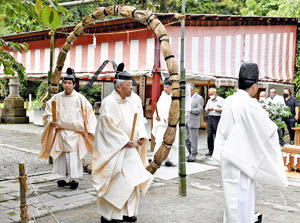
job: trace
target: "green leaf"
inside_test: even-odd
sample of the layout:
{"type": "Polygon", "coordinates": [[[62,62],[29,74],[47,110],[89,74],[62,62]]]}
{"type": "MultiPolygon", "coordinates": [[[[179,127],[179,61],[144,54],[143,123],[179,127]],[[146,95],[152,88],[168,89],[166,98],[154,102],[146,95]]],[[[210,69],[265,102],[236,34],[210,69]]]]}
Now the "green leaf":
{"type": "Polygon", "coordinates": [[[61,24],[61,19],[59,13],[55,10],[53,8],[52,12],[53,10],[53,19],[51,23],[52,30],[56,30],[61,24]]]}
{"type": "Polygon", "coordinates": [[[42,11],[41,15],[42,19],[44,25],[48,27],[50,26],[49,20],[49,16],[52,10],[50,6],[46,6],[42,11]]]}
{"type": "Polygon", "coordinates": [[[54,16],[54,10],[52,9],[49,15],[48,20],[50,25],[52,25],[53,20],[54,16]]]}
{"type": "Polygon", "coordinates": [[[19,24],[14,24],[14,30],[17,32],[21,32],[21,28],[19,24]]]}
{"type": "Polygon", "coordinates": [[[39,17],[42,10],[43,5],[42,0],[36,0],[35,7],[35,11],[38,15],[39,17]]]}
{"type": "Polygon", "coordinates": [[[26,53],[28,51],[29,45],[26,43],[24,43],[22,44],[19,45],[25,50],[26,53]]]}

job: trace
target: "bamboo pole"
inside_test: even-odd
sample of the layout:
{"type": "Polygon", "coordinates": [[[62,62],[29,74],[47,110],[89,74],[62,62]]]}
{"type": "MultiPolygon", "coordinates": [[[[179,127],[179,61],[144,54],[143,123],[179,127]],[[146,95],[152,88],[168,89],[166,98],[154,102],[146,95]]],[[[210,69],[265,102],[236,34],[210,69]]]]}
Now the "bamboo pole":
{"type": "MultiPolygon", "coordinates": [[[[50,34],[50,65],[48,73],[48,85],[50,85],[53,71],[53,57],[54,45],[54,41],[55,31],[51,30],[49,34],[50,34]]],[[[53,159],[50,155],[48,161],[49,164],[53,164],[53,159]]],[[[52,88],[48,87],[48,95],[52,96],[51,93],[51,89],[52,88]]],[[[56,111],[55,113],[55,118],[56,116],[56,111]]],[[[55,107],[56,109],[56,105],[55,103],[55,107]]],[[[52,105],[53,107],[53,104],[52,105]]]]}
{"type": "Polygon", "coordinates": [[[51,93],[51,80],[53,73],[53,56],[54,46],[54,42],[55,30],[54,32],[53,30],[49,32],[50,38],[50,65],[48,73],[48,93],[51,97],[52,96],[51,93]]]}
{"type": "Polygon", "coordinates": [[[27,183],[27,176],[25,173],[25,167],[24,163],[19,163],[19,177],[18,177],[20,185],[20,213],[21,223],[27,223],[29,220],[28,210],[28,206],[26,203],[27,198],[27,194],[26,194],[28,190],[27,183]]]}
{"type": "MultiPolygon", "coordinates": [[[[181,21],[181,45],[180,66],[180,81],[181,79],[180,86],[180,110],[179,139],[179,181],[180,179],[179,186],[179,195],[184,196],[186,196],[186,174],[185,141],[185,78],[184,57],[184,53],[185,45],[184,47],[185,29],[185,21],[184,17],[181,21]]],[[[184,16],[185,12],[185,0],[182,0],[182,13],[184,16]]]]}
{"type": "Polygon", "coordinates": [[[76,1],[68,2],[60,3],[58,4],[64,7],[80,6],[81,5],[91,4],[99,2],[98,0],[82,0],[78,1],[76,1]]]}

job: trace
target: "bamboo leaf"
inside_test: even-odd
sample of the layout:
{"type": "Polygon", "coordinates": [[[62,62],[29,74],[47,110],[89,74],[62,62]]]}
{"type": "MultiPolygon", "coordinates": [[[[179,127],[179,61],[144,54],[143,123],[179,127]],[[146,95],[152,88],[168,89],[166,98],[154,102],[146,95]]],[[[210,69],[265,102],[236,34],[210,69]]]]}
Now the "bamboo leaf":
{"type": "Polygon", "coordinates": [[[21,28],[19,24],[14,24],[14,30],[17,32],[21,32],[21,28]]]}
{"type": "Polygon", "coordinates": [[[46,6],[42,11],[41,15],[42,19],[44,25],[49,27],[50,26],[49,19],[50,14],[52,10],[50,6],[46,6]]]}
{"type": "Polygon", "coordinates": [[[53,19],[51,23],[52,30],[56,30],[61,24],[61,19],[59,13],[55,10],[54,9],[52,10],[53,14],[53,19]]]}
{"type": "Polygon", "coordinates": [[[53,21],[54,15],[54,11],[52,8],[51,11],[49,15],[48,20],[48,21],[51,26],[53,21]]]}
{"type": "Polygon", "coordinates": [[[35,7],[35,11],[38,15],[39,17],[42,10],[43,5],[42,0],[36,0],[35,7]]]}

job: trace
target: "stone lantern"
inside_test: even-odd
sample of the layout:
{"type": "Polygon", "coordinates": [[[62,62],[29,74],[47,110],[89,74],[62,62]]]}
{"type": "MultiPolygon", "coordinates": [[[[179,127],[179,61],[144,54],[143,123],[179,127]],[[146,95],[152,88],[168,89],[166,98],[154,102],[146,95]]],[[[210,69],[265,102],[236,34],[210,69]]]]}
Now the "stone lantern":
{"type": "Polygon", "coordinates": [[[4,109],[2,109],[2,112],[1,123],[18,124],[25,123],[29,123],[29,117],[26,116],[26,110],[24,107],[24,100],[19,94],[19,78],[17,77],[15,78],[11,78],[9,82],[9,95],[4,101],[4,109]]]}

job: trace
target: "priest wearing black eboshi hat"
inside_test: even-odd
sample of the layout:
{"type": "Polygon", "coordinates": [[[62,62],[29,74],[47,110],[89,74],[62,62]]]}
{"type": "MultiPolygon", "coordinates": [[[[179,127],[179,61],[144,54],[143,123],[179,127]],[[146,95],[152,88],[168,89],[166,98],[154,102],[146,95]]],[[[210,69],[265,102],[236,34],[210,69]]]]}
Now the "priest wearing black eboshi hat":
{"type": "Polygon", "coordinates": [[[277,127],[270,119],[267,112],[261,106],[255,97],[258,91],[259,70],[257,64],[246,62],[240,68],[238,83],[238,91],[225,99],[221,118],[218,127],[215,142],[215,148],[213,154],[213,158],[220,162],[221,166],[222,177],[225,201],[225,222],[235,223],[252,222],[261,222],[262,215],[255,215],[255,183],[260,183],[269,184],[275,186],[287,186],[287,178],[285,173],[281,151],[278,141],[277,127]]]}
{"type": "Polygon", "coordinates": [[[103,100],[99,111],[100,115],[98,121],[95,136],[95,143],[93,153],[92,183],[97,192],[98,209],[101,216],[101,223],[109,222],[113,223],[121,221],[134,222],[137,220],[139,196],[140,191],[145,195],[149,187],[153,177],[144,167],[146,153],[147,133],[145,129],[143,115],[135,99],[132,98],[133,93],[132,80],[132,76],[122,69],[116,73],[114,83],[114,91],[103,100]],[[136,122],[134,120],[135,114],[137,114],[136,122]]]}
{"type": "Polygon", "coordinates": [[[74,69],[68,68],[67,73],[63,78],[62,85],[64,91],[53,96],[46,104],[45,110],[46,112],[43,118],[45,128],[42,135],[42,149],[38,158],[44,159],[48,159],[51,154],[54,160],[53,166],[54,172],[62,176],[63,178],[57,181],[58,187],[69,187],[72,189],[76,189],[80,183],[76,180],[83,176],[83,168],[82,159],[88,152],[92,152],[92,149],[96,124],[96,118],[91,105],[85,97],[74,89],[75,83],[74,69]],[[52,113],[56,114],[56,121],[53,117],[52,113]]]}

